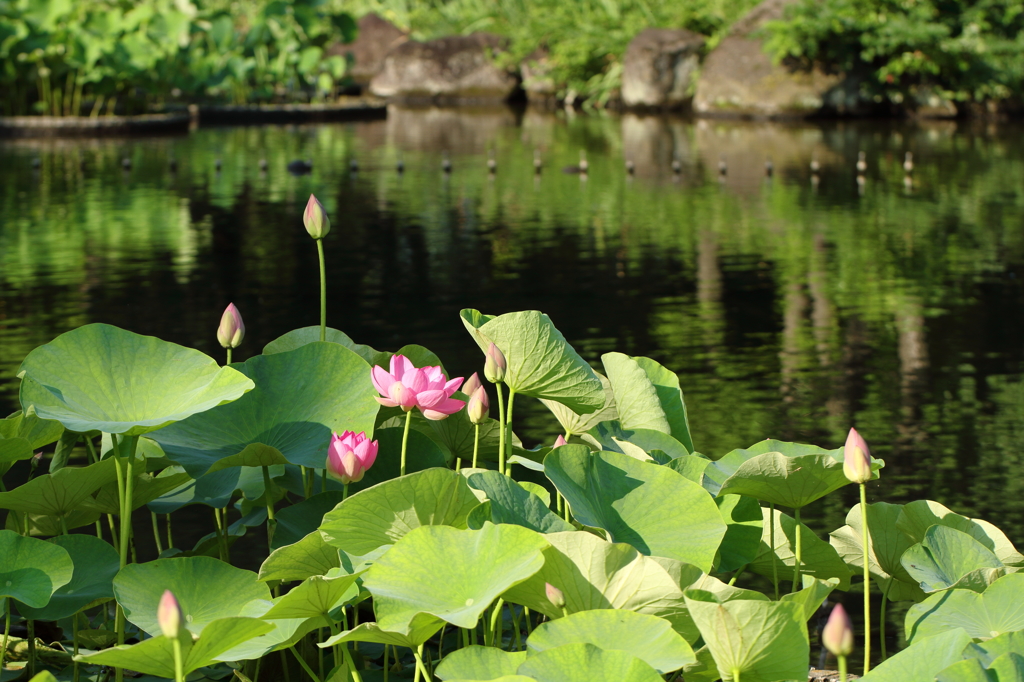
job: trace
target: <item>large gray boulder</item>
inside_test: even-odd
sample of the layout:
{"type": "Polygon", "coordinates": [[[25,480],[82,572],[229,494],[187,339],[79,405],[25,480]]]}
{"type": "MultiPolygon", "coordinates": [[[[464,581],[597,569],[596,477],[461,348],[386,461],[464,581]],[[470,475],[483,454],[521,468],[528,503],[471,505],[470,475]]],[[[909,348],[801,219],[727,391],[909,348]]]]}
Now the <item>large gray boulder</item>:
{"type": "Polygon", "coordinates": [[[352,43],[333,46],[326,52],[330,55],[341,55],[352,59],[347,74],[358,84],[365,87],[381,71],[385,56],[398,45],[407,40],[407,34],[390,22],[374,13],[369,13],[359,19],[357,37],[352,43]]]}
{"type": "Polygon", "coordinates": [[[841,74],[829,73],[818,67],[807,69],[788,63],[775,64],[764,50],[763,40],[752,35],[768,21],[782,18],[786,7],[800,0],[765,0],[735,24],[729,34],[704,60],[693,101],[693,109],[697,114],[762,118],[785,118],[810,116],[826,111],[842,114],[859,113],[864,105],[857,96],[857,87],[841,74]]]}
{"type": "Polygon", "coordinates": [[[466,104],[499,102],[507,99],[519,85],[515,75],[496,65],[493,55],[505,49],[505,40],[496,35],[479,31],[467,36],[452,36],[424,42],[408,41],[396,47],[385,57],[382,70],[371,81],[370,90],[374,95],[408,103],[466,104]]]}
{"type": "Polygon", "coordinates": [[[704,36],[683,29],[648,28],[638,34],[630,43],[624,56],[621,93],[623,104],[628,107],[657,108],[677,108],[687,105],[691,100],[693,80],[700,64],[700,52],[705,42],[704,36]]]}

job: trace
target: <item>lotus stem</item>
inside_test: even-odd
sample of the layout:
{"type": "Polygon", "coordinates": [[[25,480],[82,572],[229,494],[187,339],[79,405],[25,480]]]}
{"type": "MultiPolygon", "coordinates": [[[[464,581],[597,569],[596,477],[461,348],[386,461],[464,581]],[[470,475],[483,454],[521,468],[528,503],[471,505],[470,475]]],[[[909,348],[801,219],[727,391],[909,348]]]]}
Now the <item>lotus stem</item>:
{"type": "Polygon", "coordinates": [[[863,674],[867,674],[870,669],[870,648],[871,636],[870,613],[870,566],[869,562],[870,540],[868,524],[868,514],[866,498],[866,486],[862,482],[859,486],[860,490],[862,525],[863,558],[864,562],[863,570],[864,578],[864,628],[865,633],[864,644],[864,663],[863,674]]]}
{"type": "Polygon", "coordinates": [[[231,364],[232,360],[232,348],[228,347],[226,350],[226,366],[231,364]]]}
{"type": "Polygon", "coordinates": [[[416,669],[414,677],[414,682],[418,681],[421,674],[426,682],[430,682],[430,677],[426,670],[422,657],[424,648],[424,644],[420,644],[414,651],[414,653],[416,664],[416,669]]]}
{"type": "Polygon", "coordinates": [[[847,657],[842,655],[841,655],[836,658],[838,659],[839,675],[840,682],[847,682],[847,657]]]}
{"type": "Polygon", "coordinates": [[[739,577],[747,567],[747,564],[744,564],[737,569],[731,578],[728,585],[733,586],[739,577]]]}
{"type": "Polygon", "coordinates": [[[322,239],[316,239],[318,253],[320,277],[320,342],[326,341],[326,281],[325,260],[322,239]]]}
{"type": "MultiPolygon", "coordinates": [[[[512,425],[513,403],[515,391],[510,388],[508,397],[507,420],[507,424],[506,425],[508,432],[506,439],[506,446],[508,450],[509,459],[512,451],[512,425]]],[[[511,477],[511,468],[509,464],[508,470],[502,469],[502,473],[506,474],[507,476],[511,477]]]]}
{"type": "Polygon", "coordinates": [[[106,514],[107,518],[112,538],[111,538],[114,549],[120,554],[119,534],[112,514],[106,514]]]}
{"type": "Polygon", "coordinates": [[[354,682],[362,682],[362,676],[356,668],[354,661],[346,643],[346,644],[342,644],[342,651],[344,659],[348,667],[354,682]]]}
{"type": "Polygon", "coordinates": [[[185,682],[184,666],[182,652],[181,642],[179,638],[175,637],[172,642],[174,659],[175,673],[175,682],[185,682]]]}
{"type": "Polygon", "coordinates": [[[741,682],[741,675],[739,669],[733,669],[732,673],[733,677],[732,682],[741,682]]]}
{"type": "Polygon", "coordinates": [[[474,444],[472,464],[472,468],[478,468],[479,440],[479,435],[480,427],[477,423],[474,427],[474,444]]]}
{"type": "Polygon", "coordinates": [[[166,517],[167,539],[168,549],[172,549],[174,546],[172,535],[171,513],[167,513],[166,517]]]}
{"type": "Polygon", "coordinates": [[[28,657],[28,663],[27,665],[30,679],[36,675],[36,659],[35,634],[34,619],[29,618],[27,621],[28,657]]]}
{"type": "Polygon", "coordinates": [[[268,516],[267,525],[268,548],[272,553],[273,549],[272,544],[275,528],[276,530],[276,521],[274,513],[274,505],[271,496],[271,481],[268,466],[263,466],[262,469],[264,485],[265,488],[264,493],[268,516]]]}
{"type": "Polygon", "coordinates": [[[801,565],[802,559],[802,548],[800,512],[800,508],[794,508],[795,528],[795,560],[792,592],[796,593],[800,588],[801,565]]]}
{"type": "Polygon", "coordinates": [[[887,597],[892,584],[893,578],[890,577],[882,597],[879,626],[880,628],[880,643],[881,659],[883,663],[886,659],[887,655],[885,635],[886,625],[886,613],[887,597]]]}
{"type": "Polygon", "coordinates": [[[226,523],[227,511],[224,509],[213,508],[217,530],[218,543],[220,550],[221,560],[230,564],[230,552],[228,542],[226,523]]]}
{"type": "Polygon", "coordinates": [[[303,484],[303,493],[305,499],[309,499],[312,495],[313,490],[314,474],[310,474],[316,470],[309,470],[300,464],[300,471],[303,484]]]}
{"type": "Polygon", "coordinates": [[[0,646],[0,672],[4,669],[5,660],[9,638],[11,622],[11,597],[6,597],[4,601],[5,609],[5,625],[2,648],[0,646]]]}
{"type": "Polygon", "coordinates": [[[383,661],[383,674],[384,682],[388,682],[389,676],[389,667],[388,663],[389,655],[389,645],[385,644],[384,646],[383,661]]]}
{"type": "Polygon", "coordinates": [[[775,527],[774,525],[775,511],[774,503],[769,503],[770,514],[769,519],[770,538],[771,550],[772,572],[775,595],[776,602],[780,599],[775,540],[775,527]]]}
{"type": "Polygon", "coordinates": [[[523,650],[519,622],[522,614],[522,610],[516,611],[514,607],[510,607],[513,613],[513,632],[515,643],[516,651],[523,650]]]}
{"type": "Polygon", "coordinates": [[[151,519],[155,543],[158,551],[158,556],[163,553],[162,543],[161,541],[157,514],[155,512],[151,512],[151,519]]]}
{"type": "Polygon", "coordinates": [[[320,679],[309,666],[304,659],[295,649],[294,645],[288,648],[301,665],[301,666],[314,682],[320,682],[320,679]]]}
{"type": "MultiPolygon", "coordinates": [[[[72,617],[73,639],[73,655],[76,659],[79,654],[79,621],[78,623],[79,614],[75,613],[72,617]]],[[[79,682],[80,673],[79,668],[79,662],[74,659],[73,668],[73,682],[79,682]]]]}
{"type": "MultiPolygon", "coordinates": [[[[326,492],[327,478],[327,471],[326,467],[321,470],[321,482],[320,491],[321,493],[326,492]]],[[[314,472],[314,478],[315,476],[315,470],[314,472]]]]}
{"type": "Polygon", "coordinates": [[[406,419],[403,434],[400,464],[400,475],[403,476],[406,474],[407,448],[409,431],[411,422],[412,411],[411,410],[406,413],[406,419]]]}
{"type": "Polygon", "coordinates": [[[95,447],[90,437],[86,436],[84,439],[90,464],[95,463],[99,460],[96,452],[95,447]]]}
{"type": "MultiPolygon", "coordinates": [[[[318,671],[319,677],[324,678],[324,647],[317,647],[318,651],[318,671]]],[[[317,641],[323,641],[323,628],[317,628],[316,633],[317,641]]]]}
{"type": "Polygon", "coordinates": [[[495,387],[497,394],[499,410],[499,443],[498,464],[500,473],[504,473],[505,467],[505,459],[506,451],[505,447],[506,435],[506,417],[503,393],[501,383],[496,383],[495,387]]]}
{"type": "Polygon", "coordinates": [[[66,522],[66,516],[67,515],[63,514],[59,516],[62,534],[63,535],[67,535],[69,534],[66,522]]]}
{"type": "Polygon", "coordinates": [[[501,615],[504,604],[503,598],[499,598],[492,613],[490,626],[491,634],[491,639],[492,645],[500,649],[502,644],[503,626],[501,615]]]}
{"type": "Polygon", "coordinates": [[[348,498],[349,492],[349,484],[347,483],[343,485],[343,501],[348,498]]]}

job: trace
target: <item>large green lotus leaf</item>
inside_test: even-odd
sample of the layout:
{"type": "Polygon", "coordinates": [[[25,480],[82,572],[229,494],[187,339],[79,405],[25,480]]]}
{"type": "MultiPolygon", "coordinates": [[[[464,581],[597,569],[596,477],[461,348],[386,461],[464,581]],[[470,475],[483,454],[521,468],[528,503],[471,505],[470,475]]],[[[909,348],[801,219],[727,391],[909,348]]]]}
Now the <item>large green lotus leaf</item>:
{"type": "Polygon", "coordinates": [[[1005,633],[984,641],[969,644],[964,652],[964,656],[976,658],[981,661],[986,668],[990,667],[995,659],[1008,653],[1024,654],[1024,630],[1005,633]]]}
{"type": "Polygon", "coordinates": [[[826,581],[805,577],[803,580],[805,587],[797,592],[782,595],[780,601],[800,604],[803,608],[805,621],[809,621],[817,612],[826,598],[838,585],[840,581],[836,578],[832,578],[826,581]]]}
{"type": "Polygon", "coordinates": [[[1015,652],[1010,652],[995,659],[989,669],[990,677],[994,677],[997,682],[1024,682],[1024,656],[1015,652]]]}
{"type": "Polygon", "coordinates": [[[999,680],[989,676],[989,673],[979,660],[975,659],[964,659],[954,663],[936,674],[935,682],[999,682],[999,680]]]}
{"type": "Polygon", "coordinates": [[[1,530],[0,535],[0,598],[9,597],[29,607],[40,608],[46,606],[54,592],[72,580],[74,569],[71,557],[64,548],[45,541],[21,536],[11,530],[1,530]]]}
{"type": "MultiPolygon", "coordinates": [[[[361,481],[348,484],[352,494],[399,477],[401,470],[401,450],[404,427],[388,427],[378,429],[375,433],[375,437],[378,442],[378,454],[373,466],[367,471],[361,481]]],[[[441,447],[425,433],[410,429],[407,447],[407,474],[413,473],[432,468],[448,468],[447,459],[441,447]]],[[[453,416],[443,421],[449,421],[453,416]]]]}
{"type": "Polygon", "coordinates": [[[461,530],[445,526],[425,526],[411,530],[372,566],[364,576],[363,585],[373,596],[378,625],[385,630],[411,633],[414,622],[429,616],[464,628],[474,627],[483,611],[505,591],[536,573],[544,564],[543,550],[549,546],[542,535],[519,526],[486,524],[481,530],[461,530]],[[444,566],[444,580],[437,580],[437,569],[444,566]],[[423,585],[431,585],[431,589],[425,590],[423,585]]]}
{"type": "Polygon", "coordinates": [[[259,579],[264,582],[272,580],[286,581],[301,580],[317,575],[322,575],[331,569],[341,565],[337,548],[327,545],[319,531],[314,531],[295,543],[275,549],[263,563],[260,568],[259,579]]]}
{"type": "Polygon", "coordinates": [[[694,453],[689,456],[672,459],[664,465],[671,468],[682,475],[686,478],[702,486],[705,469],[712,464],[712,460],[698,453],[694,453]]]}
{"type": "Polygon", "coordinates": [[[35,537],[54,537],[62,534],[65,527],[70,531],[80,527],[93,525],[100,517],[100,513],[94,510],[80,509],[61,517],[49,515],[21,514],[8,514],[5,523],[5,528],[22,534],[26,515],[28,519],[29,535],[35,537]]]}
{"type": "MultiPolygon", "coordinates": [[[[849,588],[852,572],[833,546],[822,540],[807,526],[800,524],[801,544],[801,574],[822,580],[835,578],[839,580],[838,589],[845,590],[849,588]]],[[[795,519],[776,510],[774,514],[776,568],[780,579],[790,579],[796,562],[795,547],[797,527],[795,519]]],[[[761,508],[763,519],[763,526],[757,558],[749,564],[748,569],[752,572],[771,578],[773,576],[772,565],[771,530],[769,523],[770,508],[761,508]]]]}
{"type": "Polygon", "coordinates": [[[690,585],[701,577],[700,569],[670,560],[645,556],[629,545],[610,543],[587,532],[564,532],[544,535],[551,547],[544,550],[544,565],[534,576],[510,589],[503,595],[506,601],[519,604],[555,620],[564,614],[546,598],[545,584],[549,583],[562,591],[570,614],[595,609],[619,609],[663,617],[691,644],[698,639],[699,634],[685,607],[681,585],[690,585]]]}
{"type": "MultiPolygon", "coordinates": [[[[136,477],[133,487],[132,504],[133,511],[153,501],[193,480],[181,467],[173,466],[161,471],[158,475],[144,474],[136,477]]],[[[85,500],[82,506],[108,514],[120,515],[120,509],[117,485],[116,480],[101,487],[94,496],[85,500]]]]}
{"type": "Polygon", "coordinates": [[[727,526],[727,530],[720,546],[716,563],[718,572],[723,573],[733,571],[754,561],[760,551],[764,522],[761,507],[756,499],[739,495],[725,495],[714,499],[727,526]]]}
{"type": "Polygon", "coordinates": [[[512,524],[522,526],[541,533],[572,531],[574,527],[552,512],[541,499],[507,476],[495,471],[472,473],[468,478],[469,486],[485,493],[489,501],[471,513],[468,523],[470,528],[481,528],[486,521],[496,524],[512,524]]]}
{"type": "Polygon", "coordinates": [[[954,587],[960,587],[980,592],[995,580],[1008,572],[996,555],[970,535],[950,527],[941,525],[934,525],[928,529],[921,541],[907,549],[901,557],[901,563],[912,578],[917,581],[924,592],[929,593],[954,587]]]}
{"type": "Polygon", "coordinates": [[[65,467],[52,474],[40,475],[10,492],[0,493],[0,508],[27,513],[60,517],[83,507],[86,500],[97,490],[109,482],[116,480],[116,468],[114,459],[107,459],[85,467],[77,468],[65,467]]]}
{"type": "MultiPolygon", "coordinates": [[[[897,528],[897,521],[902,511],[902,505],[879,502],[867,506],[869,533],[869,571],[883,593],[887,593],[889,601],[921,601],[926,596],[916,581],[910,576],[899,560],[903,554],[916,541],[897,528]]],[[[862,575],[864,562],[861,505],[857,504],[847,514],[846,525],[830,533],[830,543],[853,572],[862,575]]]]}
{"type": "Polygon", "coordinates": [[[1014,566],[1024,563],[1024,557],[1016,549],[1004,533],[991,523],[980,519],[974,519],[957,514],[937,502],[926,500],[918,500],[904,505],[896,522],[896,527],[911,538],[912,542],[921,542],[929,528],[934,525],[941,525],[956,529],[969,535],[993,552],[1003,564],[1014,566]]]}
{"type": "MultiPolygon", "coordinates": [[[[262,469],[251,467],[235,467],[205,474],[193,482],[188,482],[147,504],[151,512],[169,514],[187,505],[200,504],[216,508],[224,508],[230,503],[235,491],[240,491],[248,500],[256,500],[264,495],[264,483],[262,469]]],[[[284,467],[271,467],[269,474],[274,478],[284,473],[284,467]]]]}
{"type": "Polygon", "coordinates": [[[702,488],[673,471],[662,466],[641,462],[620,453],[602,452],[592,453],[585,446],[567,445],[555,450],[544,459],[545,473],[566,499],[576,520],[585,525],[607,530],[613,541],[631,544],[644,554],[668,557],[700,567],[709,572],[727,527],[714,502],[702,488]]]}
{"type": "Polygon", "coordinates": [[[494,647],[472,645],[454,651],[444,658],[438,666],[434,674],[442,680],[462,679],[467,680],[493,680],[506,676],[515,675],[517,669],[526,659],[528,655],[527,651],[507,652],[494,647]]]}
{"type": "Polygon", "coordinates": [[[345,642],[363,642],[385,644],[413,649],[424,643],[441,629],[443,622],[434,618],[429,617],[424,619],[417,619],[412,623],[412,627],[409,633],[389,631],[380,628],[377,622],[363,623],[353,629],[342,632],[317,645],[322,648],[345,642]]]}
{"type": "Polygon", "coordinates": [[[580,437],[595,449],[611,451],[634,455],[643,454],[637,459],[650,459],[650,451],[661,450],[670,459],[682,458],[691,454],[684,445],[669,434],[654,430],[641,428],[626,429],[617,421],[604,421],[580,437]]]}
{"type": "MultiPolygon", "coordinates": [[[[849,483],[843,471],[842,449],[827,450],[811,445],[785,442],[769,439],[758,443],[747,449],[734,450],[707,467],[704,476],[704,486],[715,495],[727,493],[746,494],[765,501],[792,508],[802,507],[849,483]]],[[[878,477],[877,471],[885,464],[881,459],[872,459],[873,479],[878,477]]]]}
{"type": "MultiPolygon", "coordinates": [[[[310,326],[290,331],[267,344],[261,352],[265,355],[285,352],[320,341],[320,326],[310,326]]],[[[390,359],[391,353],[378,351],[366,345],[356,343],[346,334],[338,330],[327,327],[326,332],[326,342],[339,344],[353,351],[367,362],[370,366],[377,365],[386,365],[390,359]]]]}
{"type": "Polygon", "coordinates": [[[34,450],[57,441],[62,435],[64,428],[58,421],[40,418],[34,409],[30,408],[26,411],[19,411],[0,421],[0,438],[9,439],[21,439],[27,441],[30,449],[34,450]]]}
{"type": "Polygon", "coordinates": [[[338,344],[316,342],[285,353],[256,356],[234,367],[255,382],[256,388],[237,401],[195,416],[160,431],[154,438],[170,457],[196,478],[214,468],[221,460],[232,458],[219,466],[259,466],[282,463],[281,458],[291,463],[319,469],[324,467],[332,432],[352,431],[372,434],[375,416],[379,407],[366,363],[353,352],[338,344]]]}
{"type": "Polygon", "coordinates": [[[697,662],[683,667],[683,677],[686,682],[716,682],[721,679],[715,664],[714,659],[709,648],[705,645],[695,652],[697,662]]]}
{"type": "Polygon", "coordinates": [[[242,606],[253,599],[271,599],[270,589],[253,572],[240,569],[210,557],[164,558],[142,564],[131,564],[122,569],[115,578],[113,584],[115,597],[124,610],[126,618],[146,632],[154,635],[160,632],[157,616],[157,608],[164,590],[170,590],[177,598],[184,616],[184,626],[194,634],[201,634],[206,626],[215,620],[237,615],[242,606]]]}
{"type": "Polygon", "coordinates": [[[319,528],[325,514],[334,509],[344,498],[343,491],[328,491],[314,495],[296,504],[291,505],[279,511],[276,516],[277,523],[272,548],[276,549],[297,542],[319,528]]]}
{"type": "Polygon", "coordinates": [[[306,579],[275,602],[273,607],[260,617],[270,620],[308,618],[319,616],[327,616],[343,599],[356,582],[360,573],[347,575],[329,576],[318,575],[306,579]]]}
{"type": "Polygon", "coordinates": [[[393,544],[413,529],[423,526],[442,525],[465,529],[469,512],[479,504],[464,477],[453,471],[441,468],[432,468],[379,484],[351,496],[324,517],[320,530],[327,543],[355,556],[367,555],[381,547],[393,544]]]}
{"type": "MultiPolygon", "coordinates": [[[[217,662],[220,655],[273,629],[273,625],[258,619],[242,617],[230,617],[217,620],[208,624],[202,637],[194,642],[189,638],[182,638],[182,650],[185,675],[217,662]]],[[[172,640],[160,634],[133,645],[124,645],[76,657],[82,663],[124,668],[163,678],[175,679],[174,657],[172,640]]]]}
{"type": "Polygon", "coordinates": [[[111,545],[99,538],[82,534],[57,536],[49,541],[67,552],[74,566],[73,574],[70,581],[56,590],[45,607],[41,609],[19,604],[19,612],[28,619],[54,621],[69,617],[88,606],[113,598],[112,581],[119,569],[119,556],[111,545]]]}
{"type": "Polygon", "coordinates": [[[692,589],[685,592],[685,601],[709,648],[723,680],[729,681],[739,678],[744,682],[773,682],[779,680],[798,680],[806,676],[810,651],[803,604],[795,602],[771,602],[759,600],[735,599],[723,602],[710,592],[692,589]]]}
{"type": "Polygon", "coordinates": [[[607,353],[602,356],[602,361],[613,390],[619,421],[624,429],[649,429],[670,435],[682,444],[688,452],[694,451],[686,411],[677,376],[650,358],[628,356],[621,353],[607,353]]]}
{"type": "Polygon", "coordinates": [[[926,638],[957,628],[962,628],[975,640],[989,639],[1005,633],[1024,629],[1024,575],[1015,573],[1001,577],[993,583],[981,594],[965,589],[955,589],[933,594],[920,603],[912,606],[907,613],[905,623],[906,639],[911,643],[917,638],[926,638]]]}
{"type": "Polygon", "coordinates": [[[495,317],[483,315],[474,310],[462,310],[462,322],[485,354],[492,342],[504,353],[507,363],[507,370],[504,382],[516,393],[558,402],[579,414],[592,413],[605,405],[604,391],[600,380],[586,361],[581,358],[555,327],[548,316],[538,311],[513,312],[495,317]]]}
{"type": "Polygon", "coordinates": [[[26,411],[33,406],[40,417],[59,421],[69,430],[79,432],[98,431],[139,436],[237,399],[254,387],[253,382],[233,368],[218,366],[215,360],[198,351],[103,324],[89,324],[61,335],[51,342],[32,350],[22,363],[18,374],[23,377],[19,396],[26,411]]]}
{"type": "Polygon", "coordinates": [[[931,682],[939,672],[956,662],[962,659],[962,653],[971,641],[970,636],[960,628],[929,638],[921,638],[912,645],[893,655],[860,679],[866,682],[931,682]]]}
{"type": "Polygon", "coordinates": [[[21,438],[6,438],[0,437],[0,477],[9,471],[14,462],[29,459],[34,455],[34,451],[28,440],[21,438]]]}
{"type": "MultiPolygon", "coordinates": [[[[516,674],[514,675],[503,675],[499,677],[483,679],[484,680],[478,679],[456,678],[451,678],[450,682],[538,682],[534,678],[516,674]]],[[[49,680],[44,680],[41,682],[49,682],[49,680]]]]}
{"type": "Polygon", "coordinates": [[[586,433],[603,421],[618,420],[618,414],[614,398],[614,393],[610,381],[602,374],[595,372],[602,384],[604,399],[603,406],[596,411],[583,414],[578,414],[564,405],[554,400],[541,399],[542,403],[552,412],[561,426],[566,438],[573,435],[581,435],[586,433]]]}
{"type": "Polygon", "coordinates": [[[597,680],[614,680],[618,682],[659,682],[663,679],[652,667],[639,658],[620,650],[604,650],[588,643],[573,643],[531,654],[520,666],[516,673],[541,682],[593,682],[597,680]]]}
{"type": "Polygon", "coordinates": [[[642,660],[662,674],[677,670],[687,664],[696,663],[696,658],[689,644],[673,630],[670,623],[662,618],[623,610],[592,610],[573,614],[566,617],[544,623],[537,627],[529,637],[527,643],[529,652],[539,652],[573,643],[589,643],[605,650],[620,650],[625,651],[642,660]]]}
{"type": "MultiPolygon", "coordinates": [[[[253,618],[258,618],[273,625],[273,629],[261,635],[246,641],[216,656],[218,661],[231,661],[255,659],[273,651],[284,649],[292,646],[310,632],[319,628],[332,626],[334,621],[321,615],[313,617],[288,619],[267,619],[263,616],[274,607],[274,602],[260,599],[251,601],[242,607],[238,616],[253,618]]],[[[280,602],[284,596],[274,601],[280,602]]]]}

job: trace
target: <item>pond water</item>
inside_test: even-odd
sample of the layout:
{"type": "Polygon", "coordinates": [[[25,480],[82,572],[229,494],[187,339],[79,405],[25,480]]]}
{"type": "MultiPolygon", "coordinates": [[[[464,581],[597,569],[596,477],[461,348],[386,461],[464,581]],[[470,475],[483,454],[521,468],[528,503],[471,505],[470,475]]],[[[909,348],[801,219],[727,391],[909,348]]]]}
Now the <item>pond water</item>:
{"type": "MultiPolygon", "coordinates": [[[[1024,139],[1019,128],[961,123],[830,123],[791,125],[532,112],[391,109],[387,121],[309,126],[199,128],[186,137],[1,142],[0,153],[0,410],[16,410],[18,364],[31,348],[83,323],[106,322],[198,348],[220,358],[214,335],[222,309],[232,300],[244,315],[248,333],[235,358],[243,360],[289,329],[318,323],[317,251],[301,225],[301,213],[310,191],[322,199],[334,227],[325,244],[328,267],[328,322],[360,342],[387,350],[417,342],[433,350],[460,376],[482,368],[482,358],[457,317],[462,307],[494,312],[543,309],[585,358],[599,366],[601,353],[615,350],[652,357],[680,374],[697,449],[713,457],[768,437],[839,447],[853,424],[888,463],[872,499],[928,497],[997,523],[1018,543],[1024,542],[1024,383],[1024,139]],[[591,166],[587,177],[561,172],[583,149],[591,166]],[[285,166],[293,159],[313,159],[312,174],[292,177],[285,166]],[[904,181],[904,152],[914,153],[913,181],[904,181]],[[857,151],[866,152],[864,182],[857,182],[857,151]],[[490,149],[499,164],[493,177],[485,169],[490,149]],[[544,172],[533,173],[534,149],[540,150],[544,172]],[[454,166],[450,176],[440,172],[445,151],[454,166]],[[808,168],[813,158],[822,166],[817,183],[808,168]]],[[[530,445],[555,438],[557,426],[544,407],[516,403],[516,429],[530,445]]],[[[840,525],[855,493],[852,487],[804,514],[831,529],[840,525]]]]}

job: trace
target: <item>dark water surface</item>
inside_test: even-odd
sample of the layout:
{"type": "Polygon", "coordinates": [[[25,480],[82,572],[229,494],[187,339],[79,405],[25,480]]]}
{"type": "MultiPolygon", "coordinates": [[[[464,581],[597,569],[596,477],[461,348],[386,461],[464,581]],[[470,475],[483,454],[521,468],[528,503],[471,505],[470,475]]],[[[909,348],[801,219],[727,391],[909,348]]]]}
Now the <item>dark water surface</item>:
{"type": "MultiPolygon", "coordinates": [[[[32,348],[86,322],[105,322],[195,347],[222,358],[214,336],[221,311],[232,300],[243,313],[248,333],[235,358],[243,360],[291,328],[318,323],[317,250],[302,228],[301,213],[310,191],[322,199],[334,223],[326,242],[330,323],[358,341],[386,350],[417,342],[437,352],[458,375],[482,368],[482,358],[457,317],[460,309],[472,306],[490,314],[532,308],[544,310],[584,357],[597,365],[608,350],[651,356],[681,375],[697,449],[714,457],[770,436],[837,447],[854,424],[888,463],[872,499],[935,498],[962,513],[986,517],[1024,544],[1024,386],[1021,382],[1024,325],[1024,144],[1020,128],[959,123],[769,125],[655,118],[395,109],[384,122],[288,127],[200,128],[186,137],[113,140],[0,142],[0,410],[16,410],[18,363],[32,348]],[[560,171],[585,149],[592,169],[587,179],[560,171]],[[315,162],[312,175],[292,177],[285,164],[300,157],[315,162]],[[901,163],[905,150],[914,152],[913,182],[905,183],[901,163]],[[854,170],[858,149],[866,152],[869,166],[861,185],[854,170]],[[494,148],[499,169],[493,178],[485,171],[488,150],[494,148]],[[440,171],[443,150],[449,151],[454,169],[449,178],[440,171]],[[545,160],[541,177],[532,173],[535,147],[545,160]],[[823,165],[819,184],[811,183],[811,158],[823,165]],[[683,163],[680,177],[672,176],[673,154],[683,163]],[[627,157],[636,164],[635,178],[623,172],[627,157]],[[764,176],[767,157],[774,162],[774,178],[764,176]],[[402,177],[393,168],[400,155],[407,169],[402,177]]],[[[517,430],[530,445],[554,438],[558,426],[543,407],[516,404],[517,430]]],[[[826,529],[840,525],[855,492],[851,489],[805,513],[826,529]]]]}

